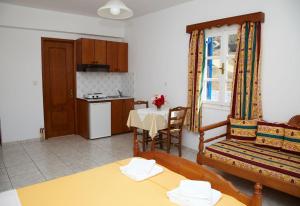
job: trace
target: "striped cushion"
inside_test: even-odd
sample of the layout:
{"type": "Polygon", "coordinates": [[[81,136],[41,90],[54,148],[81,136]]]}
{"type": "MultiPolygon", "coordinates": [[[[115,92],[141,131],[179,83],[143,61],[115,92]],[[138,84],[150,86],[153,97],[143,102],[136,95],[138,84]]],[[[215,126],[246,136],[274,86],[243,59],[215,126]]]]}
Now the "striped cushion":
{"type": "Polygon", "coordinates": [[[282,149],[288,151],[300,154],[300,128],[298,128],[286,125],[285,131],[283,144],[282,149]]]}
{"type": "Polygon", "coordinates": [[[256,141],[255,143],[259,145],[262,145],[277,148],[281,148],[283,143],[284,131],[284,124],[272,123],[270,123],[262,121],[258,121],[258,125],[256,141]]]}
{"type": "Polygon", "coordinates": [[[229,140],[225,140],[214,144],[206,148],[205,155],[206,157],[235,167],[244,169],[265,176],[272,177],[284,182],[288,182],[296,185],[300,187],[300,155],[288,153],[274,149],[270,148],[264,148],[257,146],[253,143],[247,142],[240,142],[229,140]]]}
{"type": "Polygon", "coordinates": [[[254,141],[256,137],[257,125],[257,120],[241,120],[230,118],[230,134],[232,139],[240,140],[241,141],[254,141]]]}

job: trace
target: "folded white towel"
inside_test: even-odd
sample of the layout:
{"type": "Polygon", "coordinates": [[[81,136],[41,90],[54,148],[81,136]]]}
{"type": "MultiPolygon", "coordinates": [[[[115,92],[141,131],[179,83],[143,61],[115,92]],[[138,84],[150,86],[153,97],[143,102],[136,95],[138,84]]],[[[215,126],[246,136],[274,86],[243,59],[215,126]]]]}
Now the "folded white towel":
{"type": "Polygon", "coordinates": [[[8,191],[0,193],[0,205],[7,206],[21,206],[21,204],[19,200],[18,194],[17,194],[16,190],[11,190],[9,191],[8,191]]]}
{"type": "Polygon", "coordinates": [[[209,182],[197,181],[188,180],[185,180],[181,181],[180,186],[171,191],[167,192],[167,196],[169,197],[170,201],[181,206],[212,206],[216,204],[219,200],[221,198],[221,194],[219,191],[212,189],[209,182]]]}
{"type": "Polygon", "coordinates": [[[179,188],[179,192],[183,195],[190,197],[205,198],[209,198],[210,200],[211,194],[211,185],[209,182],[205,181],[184,180],[181,180],[180,183],[179,188]]]}
{"type": "Polygon", "coordinates": [[[123,174],[136,181],[141,181],[153,176],[154,176],[162,172],[163,172],[163,168],[157,165],[156,164],[155,160],[148,160],[137,158],[133,158],[128,165],[124,166],[121,166],[120,169],[123,174]]]}
{"type": "Polygon", "coordinates": [[[147,173],[149,173],[153,167],[156,163],[156,161],[154,160],[149,160],[138,158],[132,158],[128,165],[127,166],[128,168],[132,170],[141,171],[147,173]]]}

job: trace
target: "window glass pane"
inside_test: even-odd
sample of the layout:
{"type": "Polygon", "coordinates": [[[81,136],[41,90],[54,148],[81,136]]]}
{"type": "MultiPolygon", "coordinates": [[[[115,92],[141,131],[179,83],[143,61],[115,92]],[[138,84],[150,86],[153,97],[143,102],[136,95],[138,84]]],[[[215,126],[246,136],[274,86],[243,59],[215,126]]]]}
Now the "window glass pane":
{"type": "Polygon", "coordinates": [[[232,81],[228,81],[230,82],[226,82],[226,87],[225,98],[225,102],[230,102],[231,101],[232,87],[232,83],[233,85],[232,81]]]}
{"type": "Polygon", "coordinates": [[[218,101],[219,97],[219,93],[220,89],[219,81],[207,81],[206,84],[206,90],[205,99],[211,101],[218,101]]]}
{"type": "Polygon", "coordinates": [[[232,34],[228,36],[228,54],[231,55],[235,55],[237,47],[237,43],[236,42],[237,38],[237,34],[232,34]]]}
{"type": "Polygon", "coordinates": [[[215,37],[209,37],[206,39],[207,47],[207,55],[208,57],[215,56],[220,56],[221,50],[221,37],[219,36],[215,37]]]}
{"type": "Polygon", "coordinates": [[[222,73],[222,63],[220,59],[208,59],[207,62],[207,78],[218,78],[222,73]]]}
{"type": "Polygon", "coordinates": [[[235,59],[233,58],[228,58],[226,63],[227,67],[227,80],[229,81],[233,81],[233,75],[235,63],[235,59]]]}

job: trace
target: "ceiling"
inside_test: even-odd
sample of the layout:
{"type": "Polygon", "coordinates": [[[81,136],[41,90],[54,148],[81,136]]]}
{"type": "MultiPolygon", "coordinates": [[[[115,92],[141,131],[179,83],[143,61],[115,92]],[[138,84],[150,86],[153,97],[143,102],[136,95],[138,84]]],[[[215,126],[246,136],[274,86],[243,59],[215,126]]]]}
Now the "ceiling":
{"type": "MultiPolygon", "coordinates": [[[[13,4],[30,7],[50,10],[83,15],[97,17],[96,10],[100,7],[105,4],[108,0],[24,0],[0,0],[2,2],[13,4]]],[[[160,10],[179,4],[190,1],[192,0],[122,0],[128,7],[132,9],[134,13],[134,17],[140,16],[160,10]]]]}

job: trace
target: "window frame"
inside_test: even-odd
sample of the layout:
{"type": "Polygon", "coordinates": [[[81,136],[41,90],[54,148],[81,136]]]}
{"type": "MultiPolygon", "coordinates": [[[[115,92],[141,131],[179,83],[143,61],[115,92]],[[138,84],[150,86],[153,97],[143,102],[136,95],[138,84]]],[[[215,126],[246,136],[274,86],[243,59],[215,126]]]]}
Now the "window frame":
{"type": "Polygon", "coordinates": [[[233,34],[238,34],[238,29],[239,29],[238,25],[233,25],[229,26],[225,26],[220,28],[215,28],[207,30],[205,30],[205,41],[210,37],[216,37],[220,36],[221,37],[221,41],[220,56],[208,56],[208,49],[206,45],[206,49],[205,68],[204,70],[203,89],[202,94],[203,104],[209,107],[210,108],[216,108],[224,110],[228,110],[229,107],[231,103],[231,99],[230,97],[230,101],[226,102],[226,100],[227,83],[232,81],[228,81],[228,67],[227,63],[231,58],[235,59],[235,54],[233,55],[229,55],[229,50],[228,46],[229,40],[229,36],[233,34]],[[213,59],[220,59],[221,63],[223,66],[224,70],[224,74],[220,74],[219,77],[215,78],[207,78],[207,70],[208,60],[209,60],[213,59]],[[206,98],[207,86],[207,82],[210,82],[209,81],[213,82],[214,81],[218,81],[220,86],[219,91],[219,96],[218,101],[208,100],[206,98]]]}

